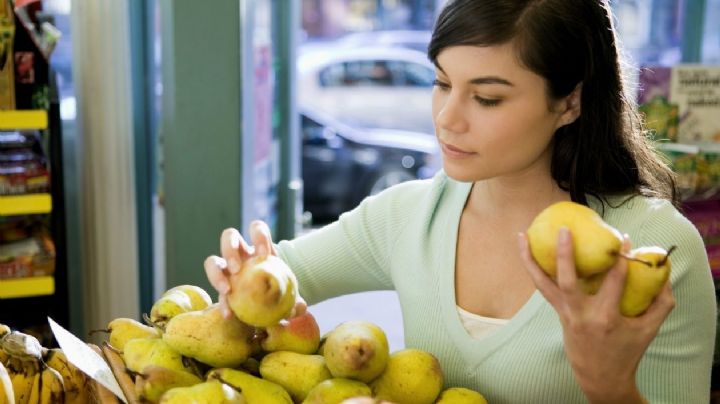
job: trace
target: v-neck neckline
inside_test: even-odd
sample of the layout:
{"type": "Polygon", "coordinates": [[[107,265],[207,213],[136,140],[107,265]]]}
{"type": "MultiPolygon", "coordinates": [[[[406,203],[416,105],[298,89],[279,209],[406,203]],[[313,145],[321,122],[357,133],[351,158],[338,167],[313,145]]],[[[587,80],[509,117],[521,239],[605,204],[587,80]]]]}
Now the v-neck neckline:
{"type": "Polygon", "coordinates": [[[457,310],[456,293],[455,283],[459,224],[462,216],[463,209],[472,188],[472,183],[459,183],[458,191],[461,193],[455,201],[459,205],[451,211],[460,212],[452,217],[443,238],[446,243],[445,250],[450,252],[441,266],[445,269],[440,276],[441,290],[451,291],[442,300],[443,317],[449,334],[460,351],[467,366],[474,368],[481,364],[486,358],[507,341],[525,325],[537,312],[545,301],[539,291],[535,290],[529,298],[508,322],[491,334],[480,339],[474,339],[463,326],[457,310]]]}

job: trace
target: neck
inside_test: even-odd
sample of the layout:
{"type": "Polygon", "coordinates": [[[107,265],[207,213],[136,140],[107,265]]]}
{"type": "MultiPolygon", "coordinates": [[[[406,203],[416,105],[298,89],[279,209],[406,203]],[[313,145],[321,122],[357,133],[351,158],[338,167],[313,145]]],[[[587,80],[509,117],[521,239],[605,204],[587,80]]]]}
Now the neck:
{"type": "Polygon", "coordinates": [[[549,205],[556,202],[570,199],[570,195],[559,187],[549,174],[545,175],[531,175],[531,173],[525,173],[510,177],[495,178],[479,181],[474,184],[466,206],[467,211],[474,214],[480,214],[487,217],[493,217],[500,220],[519,221],[524,222],[531,220],[543,209],[549,205]]]}

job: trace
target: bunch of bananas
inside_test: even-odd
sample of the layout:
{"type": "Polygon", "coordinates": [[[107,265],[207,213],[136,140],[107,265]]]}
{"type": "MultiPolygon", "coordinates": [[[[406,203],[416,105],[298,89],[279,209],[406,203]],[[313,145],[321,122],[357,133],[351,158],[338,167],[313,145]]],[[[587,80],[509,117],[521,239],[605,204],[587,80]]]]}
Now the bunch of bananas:
{"type": "Polygon", "coordinates": [[[13,331],[5,325],[0,324],[0,404],[71,403],[84,403],[91,402],[89,383],[91,379],[68,361],[62,350],[44,348],[35,337],[17,331],[13,331]]]}

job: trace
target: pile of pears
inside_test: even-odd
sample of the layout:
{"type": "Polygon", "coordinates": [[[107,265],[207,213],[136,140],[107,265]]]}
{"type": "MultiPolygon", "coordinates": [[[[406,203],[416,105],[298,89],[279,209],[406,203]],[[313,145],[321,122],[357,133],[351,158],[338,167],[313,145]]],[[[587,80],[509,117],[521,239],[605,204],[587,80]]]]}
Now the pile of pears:
{"type": "Polygon", "coordinates": [[[452,403],[482,404],[487,402],[478,392],[459,387],[444,389],[444,377],[439,361],[430,353],[415,349],[405,349],[390,353],[385,333],[380,327],[368,321],[345,321],[322,337],[316,318],[308,311],[291,318],[298,291],[297,279],[283,261],[273,256],[249,259],[237,274],[230,276],[231,291],[226,298],[234,316],[224,319],[219,304],[213,303],[207,292],[198,286],[181,285],[168,290],[154,304],[144,323],[128,318],[117,318],[107,325],[108,338],[102,349],[129,402],[170,403],[330,404],[375,403],[413,404],[452,403]]]}
{"type": "Polygon", "coordinates": [[[607,272],[620,259],[627,259],[627,275],[619,309],[624,316],[635,317],[646,311],[668,280],[671,268],[670,254],[676,248],[671,246],[668,250],[658,246],[644,246],[633,249],[627,254],[621,254],[623,238],[619,231],[605,222],[598,213],[586,206],[574,202],[565,201],[552,204],[537,215],[526,232],[532,256],[541,268],[552,278],[557,277],[556,256],[559,231],[564,227],[569,230],[573,244],[574,262],[580,288],[586,293],[591,294],[597,293],[607,272]]]}

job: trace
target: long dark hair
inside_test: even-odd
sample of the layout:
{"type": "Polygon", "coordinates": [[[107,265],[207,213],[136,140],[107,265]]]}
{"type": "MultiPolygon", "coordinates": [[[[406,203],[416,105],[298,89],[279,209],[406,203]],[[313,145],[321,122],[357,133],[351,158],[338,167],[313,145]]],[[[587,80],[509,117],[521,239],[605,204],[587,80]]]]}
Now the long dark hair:
{"type": "Polygon", "coordinates": [[[674,173],[659,157],[642,129],[634,101],[628,98],[625,92],[620,58],[611,10],[606,0],[450,0],[438,17],[428,50],[428,56],[436,65],[438,54],[445,48],[459,45],[488,46],[512,43],[521,63],[532,71],[546,79],[548,96],[552,99],[559,99],[568,95],[581,83],[581,114],[576,121],[557,130],[554,137],[551,170],[554,180],[571,195],[573,201],[587,205],[587,194],[604,201],[607,195],[631,193],[667,199],[679,207],[674,173]]]}

